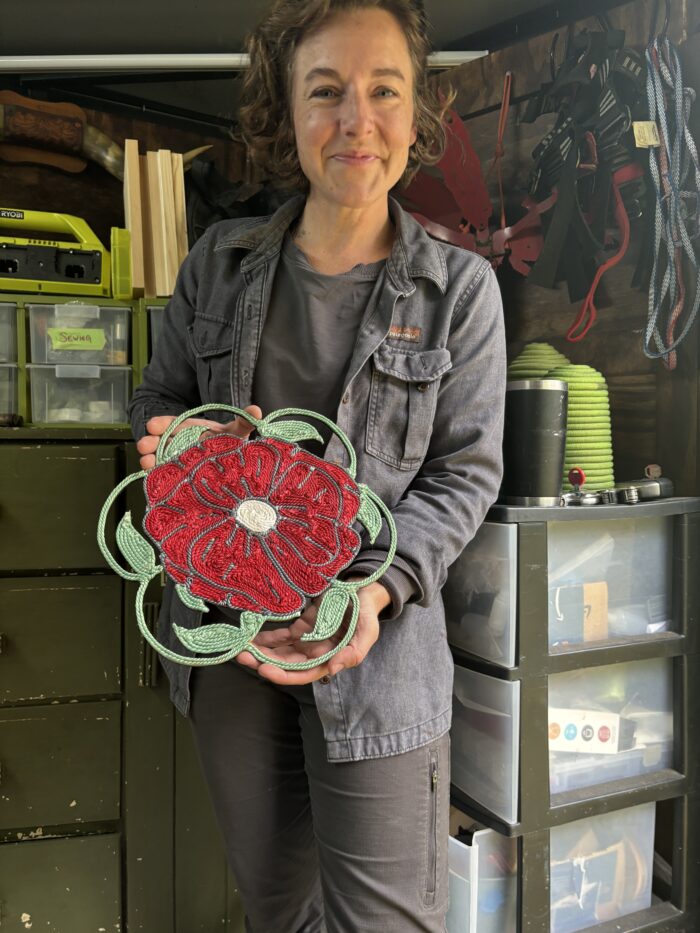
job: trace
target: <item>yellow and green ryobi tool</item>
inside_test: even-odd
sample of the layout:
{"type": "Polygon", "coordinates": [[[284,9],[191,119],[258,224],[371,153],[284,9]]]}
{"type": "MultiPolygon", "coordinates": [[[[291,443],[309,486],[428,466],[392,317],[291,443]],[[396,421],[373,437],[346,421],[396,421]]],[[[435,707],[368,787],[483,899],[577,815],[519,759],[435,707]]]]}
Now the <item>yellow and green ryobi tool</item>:
{"type": "Polygon", "coordinates": [[[67,214],[4,208],[0,208],[0,290],[74,295],[109,296],[111,292],[110,279],[110,254],[84,220],[67,214]]]}

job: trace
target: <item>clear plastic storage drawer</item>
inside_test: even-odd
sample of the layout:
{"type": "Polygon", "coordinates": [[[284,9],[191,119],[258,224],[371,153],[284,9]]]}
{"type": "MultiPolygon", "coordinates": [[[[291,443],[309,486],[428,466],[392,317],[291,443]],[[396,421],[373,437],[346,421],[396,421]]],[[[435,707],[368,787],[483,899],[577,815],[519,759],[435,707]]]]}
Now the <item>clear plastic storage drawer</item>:
{"type": "Polygon", "coordinates": [[[149,325],[151,354],[155,348],[162,329],[165,306],[154,306],[148,305],[147,311],[149,325]]]}
{"type": "Polygon", "coordinates": [[[453,646],[507,667],[515,666],[516,605],[517,597],[517,527],[513,524],[487,523],[482,525],[474,538],[450,568],[448,579],[443,591],[448,639],[453,646]]]}
{"type": "Polygon", "coordinates": [[[131,367],[60,365],[33,365],[28,365],[31,393],[32,421],[36,423],[53,423],[53,422],[118,424],[127,422],[127,407],[131,385],[131,367]]]}
{"type": "Polygon", "coordinates": [[[8,363],[16,362],[18,357],[17,334],[16,326],[17,322],[16,311],[16,305],[11,303],[0,302],[0,363],[8,363]]]}
{"type": "Polygon", "coordinates": [[[671,599],[672,521],[670,517],[631,517],[612,520],[548,522],[547,540],[548,560],[549,645],[561,648],[583,642],[596,642],[654,634],[672,628],[671,599]]]}
{"type": "Polygon", "coordinates": [[[31,356],[33,364],[58,363],[95,364],[117,366],[123,366],[130,362],[129,343],[131,309],[127,307],[113,307],[70,302],[65,304],[28,305],[30,330],[31,356]]]}
{"type": "Polygon", "coordinates": [[[550,834],[550,900],[552,933],[573,933],[649,907],[651,903],[654,842],[655,804],[649,803],[624,810],[599,815],[554,828],[550,834]]]}
{"type": "Polygon", "coordinates": [[[18,394],[17,390],[18,374],[18,366],[15,364],[0,364],[0,414],[16,414],[18,410],[18,394]]]}
{"type": "Polygon", "coordinates": [[[519,710],[520,685],[518,681],[509,682],[475,672],[456,665],[454,682],[452,736],[452,782],[462,791],[485,808],[511,824],[518,820],[519,710]]]}
{"type": "Polygon", "coordinates": [[[449,837],[449,907],[446,923],[448,933],[504,933],[517,930],[517,842],[515,838],[505,837],[490,829],[480,829],[473,832],[470,845],[454,837],[449,837]]]}
{"type": "Polygon", "coordinates": [[[653,659],[644,661],[626,662],[552,675],[549,679],[549,768],[551,793],[558,793],[673,767],[673,665],[670,659],[653,659]]]}

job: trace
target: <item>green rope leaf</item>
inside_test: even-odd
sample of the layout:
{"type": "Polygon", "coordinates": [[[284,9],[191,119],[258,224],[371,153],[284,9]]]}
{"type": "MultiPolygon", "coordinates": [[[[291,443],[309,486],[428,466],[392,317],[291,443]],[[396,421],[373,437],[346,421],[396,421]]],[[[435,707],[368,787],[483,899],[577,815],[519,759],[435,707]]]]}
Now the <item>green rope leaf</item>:
{"type": "Polygon", "coordinates": [[[270,437],[286,441],[291,443],[295,443],[306,440],[315,440],[322,443],[323,439],[319,433],[313,426],[301,421],[286,421],[266,424],[261,423],[258,429],[259,434],[266,437],[270,437]]]}
{"type": "Polygon", "coordinates": [[[364,484],[359,484],[361,498],[360,505],[356,518],[360,523],[364,525],[368,532],[370,542],[374,543],[381,529],[382,523],[382,517],[380,511],[369,496],[367,488],[364,484]]]}
{"type": "Polygon", "coordinates": [[[257,635],[265,621],[265,616],[246,610],[241,613],[239,623],[241,631],[245,631],[251,639],[257,635]]]}
{"type": "Polygon", "coordinates": [[[155,552],[152,547],[132,524],[130,511],[126,511],[119,524],[116,531],[116,540],[120,551],[136,573],[145,578],[149,578],[156,575],[160,569],[156,564],[155,552]]]}
{"type": "Polygon", "coordinates": [[[185,584],[176,584],[175,589],[181,601],[189,608],[203,612],[209,612],[208,608],[204,602],[199,598],[190,593],[185,584]]]}
{"type": "Polygon", "coordinates": [[[188,629],[177,625],[173,626],[176,635],[183,645],[191,651],[203,654],[213,654],[235,650],[237,653],[243,650],[251,639],[251,635],[247,630],[223,623],[211,623],[195,629],[188,629]]]}
{"type": "Polygon", "coordinates": [[[344,588],[336,588],[332,586],[324,595],[319,607],[313,631],[300,637],[302,641],[319,641],[330,637],[336,633],[343,621],[350,599],[350,592],[344,588]]]}
{"type": "Polygon", "coordinates": [[[198,442],[202,434],[210,430],[205,425],[197,425],[184,428],[172,437],[161,457],[161,462],[165,462],[173,459],[198,442]]]}

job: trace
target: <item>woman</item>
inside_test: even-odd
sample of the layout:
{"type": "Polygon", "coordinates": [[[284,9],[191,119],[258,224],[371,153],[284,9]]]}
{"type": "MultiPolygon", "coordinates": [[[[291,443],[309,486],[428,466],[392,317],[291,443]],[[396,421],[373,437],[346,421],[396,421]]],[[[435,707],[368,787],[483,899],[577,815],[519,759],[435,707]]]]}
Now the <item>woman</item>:
{"type": "MultiPolygon", "coordinates": [[[[152,467],[159,437],[175,415],[204,402],[233,404],[257,415],[286,406],[307,407],[333,418],[349,437],[358,455],[357,480],[368,484],[392,510],[398,533],[397,557],[381,581],[362,589],[358,627],[350,644],[327,662],[306,671],[283,671],[243,653],[235,663],[194,669],[167,664],[174,704],[191,718],[200,758],[247,915],[247,929],[256,933],[443,931],[447,902],[447,854],[452,661],[446,642],[441,590],[449,566],[477,530],[499,487],[505,358],[500,297],[489,265],[473,254],[433,240],[389,195],[393,188],[413,175],[421,161],[436,161],[443,145],[440,106],[426,83],[425,19],[415,0],[279,0],[249,41],[250,63],[240,121],[252,157],[280,178],[306,190],[270,217],[224,222],[208,229],[183,264],[155,355],[132,402],[132,420],[144,469],[152,467]]],[[[296,623],[256,636],[268,653],[292,660],[327,650],[298,640],[313,624],[316,605],[310,605],[296,623]]],[[[159,637],[179,651],[171,625],[200,626],[201,614],[184,606],[168,586],[161,613],[159,637]]],[[[362,549],[346,575],[364,577],[382,562],[388,543],[383,536],[362,549]]],[[[332,437],[320,456],[347,465],[345,449],[332,437]]],[[[212,428],[248,436],[243,424],[211,422],[212,428]]]]}

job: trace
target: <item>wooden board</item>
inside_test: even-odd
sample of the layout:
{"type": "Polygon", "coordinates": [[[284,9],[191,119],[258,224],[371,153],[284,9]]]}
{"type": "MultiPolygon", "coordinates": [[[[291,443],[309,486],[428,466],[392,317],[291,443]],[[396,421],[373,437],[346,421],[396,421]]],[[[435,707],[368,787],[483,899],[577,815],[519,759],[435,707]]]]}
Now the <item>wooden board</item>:
{"type": "Polygon", "coordinates": [[[144,293],[146,297],[156,297],[157,293],[156,288],[155,263],[151,198],[151,187],[149,175],[147,155],[139,156],[141,184],[141,202],[143,237],[144,275],[144,293]]]}
{"type": "Polygon", "coordinates": [[[177,237],[173,187],[172,156],[171,150],[161,149],[157,153],[159,196],[161,207],[161,229],[163,249],[165,284],[165,292],[158,292],[159,296],[170,296],[173,292],[178,266],[177,237]]]}
{"type": "Polygon", "coordinates": [[[125,225],[131,235],[131,253],[132,285],[135,297],[143,296],[144,284],[143,228],[142,215],[142,199],[138,142],[134,139],[126,139],[124,149],[124,181],[123,185],[125,225]]]}
{"type": "Polygon", "coordinates": [[[178,269],[184,260],[188,251],[187,221],[186,210],[184,176],[183,158],[181,153],[172,153],[173,194],[175,215],[178,269]]]}
{"type": "Polygon", "coordinates": [[[158,155],[157,151],[149,151],[146,155],[148,182],[148,198],[150,206],[151,228],[151,239],[153,255],[153,265],[155,284],[155,295],[159,297],[167,297],[169,286],[165,253],[164,230],[164,208],[161,193],[161,187],[159,174],[158,155]]]}

